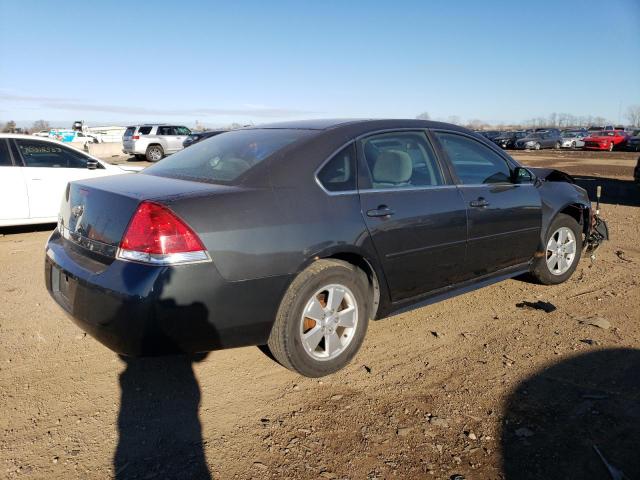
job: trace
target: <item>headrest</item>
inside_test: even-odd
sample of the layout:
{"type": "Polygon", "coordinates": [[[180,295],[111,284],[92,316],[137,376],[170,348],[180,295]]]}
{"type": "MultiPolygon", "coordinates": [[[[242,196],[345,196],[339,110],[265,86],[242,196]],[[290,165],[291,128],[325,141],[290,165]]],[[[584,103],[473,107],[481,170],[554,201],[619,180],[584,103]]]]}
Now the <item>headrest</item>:
{"type": "Polygon", "coordinates": [[[374,182],[379,183],[388,183],[397,184],[406,182],[412,177],[413,163],[410,155],[403,151],[397,150],[383,150],[376,160],[372,173],[374,182]]]}

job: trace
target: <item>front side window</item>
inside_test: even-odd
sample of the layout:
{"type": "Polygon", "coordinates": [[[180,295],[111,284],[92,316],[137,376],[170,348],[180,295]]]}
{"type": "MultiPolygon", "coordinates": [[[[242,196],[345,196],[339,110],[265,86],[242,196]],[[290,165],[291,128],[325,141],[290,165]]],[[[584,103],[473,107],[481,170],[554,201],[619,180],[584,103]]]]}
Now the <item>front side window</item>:
{"type": "Polygon", "coordinates": [[[511,183],[511,171],[506,161],[500,156],[483,145],[476,141],[461,135],[449,133],[437,132],[436,135],[447,155],[461,183],[473,185],[480,184],[511,183]]]}
{"type": "Polygon", "coordinates": [[[177,127],[173,127],[173,134],[176,135],[187,136],[191,134],[190,130],[186,127],[182,126],[175,126],[177,127]]]}
{"type": "Polygon", "coordinates": [[[442,185],[444,180],[433,150],[423,132],[395,132],[371,136],[362,140],[361,147],[370,176],[372,188],[377,189],[421,187],[442,185]]]}
{"type": "Polygon", "coordinates": [[[352,191],[356,189],[355,152],[354,145],[352,144],[343,149],[332,157],[323,167],[317,175],[319,181],[326,190],[334,192],[341,191],[352,191]]]}
{"type": "Polygon", "coordinates": [[[80,152],[76,152],[64,146],[49,142],[44,142],[18,139],[16,142],[20,153],[27,167],[62,168],[87,168],[87,159],[80,152]]]}
{"type": "Polygon", "coordinates": [[[150,174],[154,175],[213,183],[232,184],[239,177],[271,155],[290,144],[308,137],[314,133],[310,130],[294,129],[248,129],[232,131],[214,137],[204,142],[199,142],[166,158],[158,163],[144,170],[144,174],[150,174]]]}

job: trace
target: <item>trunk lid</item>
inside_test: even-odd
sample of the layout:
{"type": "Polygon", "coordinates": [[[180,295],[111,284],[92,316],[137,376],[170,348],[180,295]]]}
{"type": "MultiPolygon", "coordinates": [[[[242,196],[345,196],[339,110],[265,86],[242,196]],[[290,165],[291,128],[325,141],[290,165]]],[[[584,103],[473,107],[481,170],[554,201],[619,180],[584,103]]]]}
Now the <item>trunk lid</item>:
{"type": "Polygon", "coordinates": [[[163,204],[167,204],[183,198],[233,190],[233,187],[221,186],[143,174],[111,176],[71,182],[68,186],[61,204],[58,227],[62,236],[67,240],[97,254],[113,258],[130,221],[138,206],[144,200],[152,200],[163,204]]]}

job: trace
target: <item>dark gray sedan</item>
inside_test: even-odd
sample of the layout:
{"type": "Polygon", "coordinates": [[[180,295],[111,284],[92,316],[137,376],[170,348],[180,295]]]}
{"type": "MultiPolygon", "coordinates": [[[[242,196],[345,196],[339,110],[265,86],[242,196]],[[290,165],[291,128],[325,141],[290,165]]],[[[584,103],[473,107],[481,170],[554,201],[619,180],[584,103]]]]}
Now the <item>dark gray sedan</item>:
{"type": "Polygon", "coordinates": [[[515,149],[525,149],[538,150],[546,148],[553,148],[557,149],[561,148],[562,143],[562,139],[555,129],[554,131],[541,131],[532,133],[528,136],[520,139],[515,142],[515,149]]]}
{"type": "Polygon", "coordinates": [[[584,244],[594,248],[601,239],[589,230],[595,224],[588,195],[565,174],[554,170],[524,168],[491,142],[459,126],[418,120],[326,121],[314,120],[242,129],[215,136],[167,158],[136,175],[71,182],[62,201],[59,224],[46,245],[45,280],[50,294],[79,326],[116,352],[131,355],[153,355],[177,352],[199,352],[246,345],[267,345],[274,357],[285,366],[307,376],[322,376],[340,369],[350,361],[362,344],[369,320],[442,299],[528,272],[545,285],[566,281],[576,269],[584,244]]]}

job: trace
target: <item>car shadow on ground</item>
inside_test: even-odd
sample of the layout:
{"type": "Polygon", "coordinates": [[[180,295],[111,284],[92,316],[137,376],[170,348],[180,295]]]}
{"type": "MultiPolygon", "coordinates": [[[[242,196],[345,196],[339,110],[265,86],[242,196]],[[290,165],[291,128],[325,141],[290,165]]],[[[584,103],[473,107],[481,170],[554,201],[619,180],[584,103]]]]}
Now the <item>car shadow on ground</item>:
{"type": "Polygon", "coordinates": [[[640,435],[640,349],[604,349],[579,355],[546,368],[520,383],[507,400],[501,435],[503,470],[506,479],[579,479],[640,478],[640,457],[638,450],[640,435]],[[623,472],[626,477],[616,477],[609,467],[623,472]]]}
{"type": "Polygon", "coordinates": [[[56,227],[56,223],[45,223],[47,224],[24,225],[18,226],[4,227],[0,227],[0,236],[5,235],[10,235],[27,233],[47,231],[53,231],[56,227]]]}
{"type": "Polygon", "coordinates": [[[160,478],[183,479],[211,479],[206,461],[198,412],[200,401],[200,389],[193,370],[193,363],[204,359],[207,354],[143,358],[121,357],[127,368],[120,374],[121,400],[118,421],[119,440],[114,457],[114,475],[116,479],[160,478]]]}
{"type": "Polygon", "coordinates": [[[615,204],[631,206],[640,206],[640,187],[634,181],[611,178],[580,175],[572,175],[578,185],[587,190],[589,197],[592,202],[596,202],[596,192],[597,186],[602,186],[601,204],[615,204]]]}

